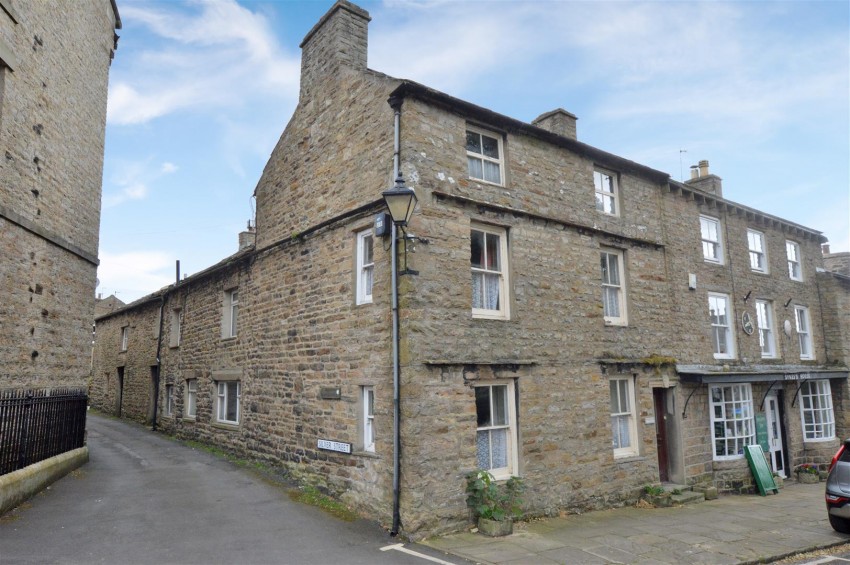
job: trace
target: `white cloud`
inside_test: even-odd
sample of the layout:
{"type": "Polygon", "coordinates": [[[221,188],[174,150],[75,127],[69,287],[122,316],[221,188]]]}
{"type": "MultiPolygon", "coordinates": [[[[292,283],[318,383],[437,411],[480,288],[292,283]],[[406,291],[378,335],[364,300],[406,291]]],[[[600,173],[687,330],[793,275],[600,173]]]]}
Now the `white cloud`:
{"type": "Polygon", "coordinates": [[[109,179],[104,183],[103,202],[103,208],[110,208],[131,200],[141,200],[147,198],[150,193],[150,185],[166,175],[176,172],[179,168],[171,162],[164,162],[158,167],[152,164],[153,159],[149,158],[141,161],[115,160],[110,164],[114,171],[109,179]]]}
{"type": "Polygon", "coordinates": [[[557,103],[570,110],[568,98],[575,89],[594,88],[593,117],[606,120],[678,118],[695,120],[699,125],[728,126],[754,133],[776,129],[780,123],[806,123],[810,112],[846,108],[848,58],[845,37],[825,37],[798,27],[791,33],[788,20],[766,21],[768,16],[782,17],[783,6],[706,2],[499,2],[490,10],[481,10],[482,4],[467,2],[395,2],[387,3],[396,13],[383,14],[372,26],[384,26],[371,37],[374,67],[400,78],[410,78],[458,96],[482,97],[482,89],[500,88],[500,82],[521,80],[523,76],[533,77],[532,96],[546,97],[561,92],[565,99],[557,103]]]}
{"type": "Polygon", "coordinates": [[[122,253],[112,253],[101,251],[100,256],[100,264],[98,268],[98,278],[100,282],[99,291],[105,295],[114,294],[120,299],[126,302],[135,300],[153,290],[161,288],[173,282],[173,272],[174,258],[170,254],[158,251],[138,251],[122,253]]]}
{"type": "Polygon", "coordinates": [[[142,26],[159,38],[154,47],[126,60],[117,57],[112,73],[109,95],[107,119],[110,124],[126,125],[139,124],[180,111],[197,111],[238,106],[250,107],[251,101],[297,97],[300,62],[298,57],[285,54],[264,16],[253,12],[231,0],[189,3],[191,11],[185,11],[185,5],[177,7],[159,3],[128,4],[122,8],[122,17],[129,34],[131,26],[142,26]]]}

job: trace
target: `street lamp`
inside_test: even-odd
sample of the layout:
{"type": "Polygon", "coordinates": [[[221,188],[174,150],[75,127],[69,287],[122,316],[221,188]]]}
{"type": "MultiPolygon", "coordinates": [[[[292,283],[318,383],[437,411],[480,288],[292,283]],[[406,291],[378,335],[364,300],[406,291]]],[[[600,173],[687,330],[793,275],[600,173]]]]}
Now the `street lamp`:
{"type": "Polygon", "coordinates": [[[391,534],[395,535],[399,532],[400,520],[400,509],[399,505],[400,483],[400,372],[399,345],[398,272],[397,231],[408,224],[416,204],[417,198],[413,189],[405,186],[402,175],[399,170],[394,187],[381,193],[393,220],[391,231],[392,295],[392,336],[393,368],[393,447],[393,522],[391,534]]]}
{"type": "Polygon", "coordinates": [[[396,179],[394,187],[383,192],[382,195],[391,215],[394,225],[399,226],[406,226],[411,217],[418,199],[413,189],[406,186],[400,172],[396,179]]]}

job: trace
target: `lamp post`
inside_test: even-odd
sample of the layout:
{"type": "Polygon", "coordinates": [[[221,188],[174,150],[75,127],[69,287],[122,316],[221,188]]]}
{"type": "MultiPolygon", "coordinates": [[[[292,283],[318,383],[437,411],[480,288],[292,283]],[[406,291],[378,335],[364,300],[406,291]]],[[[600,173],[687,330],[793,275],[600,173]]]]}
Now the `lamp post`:
{"type": "Polygon", "coordinates": [[[399,529],[400,515],[399,507],[400,479],[400,374],[399,341],[398,282],[397,229],[407,225],[417,202],[417,198],[413,189],[405,186],[403,178],[399,171],[394,187],[381,193],[392,218],[391,238],[392,302],[393,386],[393,427],[394,431],[393,446],[393,522],[391,534],[396,535],[399,529]]]}

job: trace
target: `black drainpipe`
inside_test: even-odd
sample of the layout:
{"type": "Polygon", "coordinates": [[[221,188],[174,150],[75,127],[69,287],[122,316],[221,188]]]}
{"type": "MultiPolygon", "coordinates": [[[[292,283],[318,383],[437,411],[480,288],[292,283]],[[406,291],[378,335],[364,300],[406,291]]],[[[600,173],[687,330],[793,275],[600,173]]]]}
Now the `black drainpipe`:
{"type": "MultiPolygon", "coordinates": [[[[157,431],[158,400],[160,391],[161,371],[161,353],[162,341],[164,308],[167,296],[170,289],[163,291],[161,297],[159,317],[159,325],[156,356],[156,364],[157,368],[154,386],[155,390],[154,398],[152,426],[152,431],[157,431]]],[[[176,270],[176,281],[172,288],[173,289],[179,285],[180,279],[180,262],[178,259],[175,266],[176,270]]]]}

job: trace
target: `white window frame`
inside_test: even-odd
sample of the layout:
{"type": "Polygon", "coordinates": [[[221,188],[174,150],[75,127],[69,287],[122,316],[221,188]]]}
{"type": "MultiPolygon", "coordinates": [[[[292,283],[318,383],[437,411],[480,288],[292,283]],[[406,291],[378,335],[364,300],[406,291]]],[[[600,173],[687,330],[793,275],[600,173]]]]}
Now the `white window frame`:
{"type": "Polygon", "coordinates": [[[128,350],[129,338],[129,326],[123,326],[122,329],[120,349],[123,352],[128,350]]]}
{"type": "Polygon", "coordinates": [[[610,401],[612,444],[614,458],[628,457],[638,455],[639,444],[637,434],[636,400],[634,382],[634,376],[613,378],[609,379],[610,401]],[[623,445],[623,430],[628,434],[628,445],[623,445]],[[625,428],[617,424],[625,419],[625,428]]]}
{"type": "Polygon", "coordinates": [[[169,417],[173,416],[174,410],[174,384],[165,384],[165,416],[169,417]]]}
{"type": "Polygon", "coordinates": [[[820,380],[808,380],[801,382],[800,395],[800,411],[804,442],[815,442],[828,441],[835,438],[835,421],[833,405],[831,395],[831,388],[829,380],[824,379],[820,380]]]}
{"type": "Polygon", "coordinates": [[[715,359],[735,359],[734,326],[734,313],[732,310],[732,303],[729,294],[708,292],[709,312],[709,319],[711,327],[711,334],[713,354],[715,359]],[[712,319],[712,298],[716,301],[723,300],[726,313],[726,323],[722,324],[712,319]],[[726,353],[719,352],[719,342],[716,336],[718,331],[724,331],[722,328],[725,328],[727,351],[726,353]]]}
{"type": "Polygon", "coordinates": [[[716,264],[724,265],[724,254],[722,233],[720,219],[709,216],[700,215],[700,233],[703,258],[705,262],[716,264]],[[712,238],[712,227],[714,232],[714,238],[712,238]]]}
{"type": "Polygon", "coordinates": [[[182,324],[182,309],[176,308],[171,310],[170,323],[169,344],[171,348],[180,347],[182,324]]]}
{"type": "Polygon", "coordinates": [[[375,452],[374,406],[375,396],[375,391],[374,386],[361,386],[361,398],[362,410],[363,450],[367,452],[375,452]]]}
{"type": "Polygon", "coordinates": [[[612,216],[620,216],[620,210],[618,176],[616,173],[598,168],[594,168],[593,175],[595,195],[596,210],[601,213],[612,216]],[[610,190],[606,190],[606,183],[608,186],[610,190]]]}
{"type": "Polygon", "coordinates": [[[238,288],[234,288],[224,292],[222,322],[222,339],[228,339],[237,337],[238,325],[238,311],[239,301],[238,288]]]}
{"type": "Polygon", "coordinates": [[[767,251],[766,241],[764,233],[753,229],[747,229],[747,237],[750,267],[753,272],[763,273],[767,274],[769,271],[767,251]]]}
{"type": "Polygon", "coordinates": [[[801,255],[800,246],[796,241],[786,240],[786,254],[790,279],[796,281],[803,281],[803,277],[801,255]]]}
{"type": "Polygon", "coordinates": [[[735,460],[745,457],[744,446],[756,443],[756,434],[752,396],[752,388],[750,383],[717,383],[709,386],[709,404],[711,424],[712,455],[714,461],[735,460]],[[718,455],[717,451],[718,441],[723,442],[724,454],[718,455]],[[728,454],[730,444],[736,452],[728,454]],[[718,430],[724,431],[722,436],[717,434],[718,430]]]}
{"type": "Polygon", "coordinates": [[[624,253],[620,250],[603,248],[600,252],[601,282],[604,320],[606,324],[623,326],[628,324],[626,297],[626,290],[624,253]],[[617,315],[610,315],[607,298],[610,294],[616,298],[619,311],[617,315]],[[610,275],[612,260],[617,272],[619,281],[613,281],[610,275]]]}
{"type": "Polygon", "coordinates": [[[356,305],[372,303],[372,293],[374,278],[374,238],[372,229],[368,229],[357,233],[356,256],[356,271],[357,275],[356,286],[356,305]],[[371,259],[366,257],[367,241],[371,241],[372,251],[371,259]]]}
{"type": "Polygon", "coordinates": [[[237,380],[222,380],[220,381],[215,381],[216,389],[216,422],[229,425],[239,425],[241,418],[241,381],[237,380]],[[234,391],[229,390],[235,384],[236,406],[236,416],[235,420],[227,420],[227,405],[234,391]]]}
{"type": "Polygon", "coordinates": [[[197,417],[197,403],[198,379],[186,379],[186,392],[184,402],[184,417],[193,419],[197,417]]]}
{"type": "Polygon", "coordinates": [[[474,388],[476,403],[476,417],[477,415],[477,388],[489,388],[488,396],[490,404],[489,408],[492,419],[493,409],[493,399],[492,388],[497,387],[505,387],[506,410],[506,423],[493,424],[480,426],[476,424],[476,462],[478,458],[478,440],[479,434],[486,432],[491,447],[489,451],[492,455],[492,431],[497,430],[506,430],[505,436],[506,442],[506,460],[507,466],[503,467],[483,469],[490,472],[496,480],[504,480],[518,473],[518,446],[517,435],[515,384],[513,380],[476,381],[474,388]]]}
{"type": "Polygon", "coordinates": [[[756,316],[760,349],[762,358],[776,358],[777,356],[773,307],[772,302],[765,300],[755,300],[756,316]]]}
{"type": "Polygon", "coordinates": [[[494,132],[467,125],[465,140],[470,133],[478,135],[482,150],[480,153],[470,150],[466,143],[467,167],[467,173],[470,179],[489,184],[500,186],[505,186],[504,161],[504,149],[502,135],[494,132]],[[496,159],[483,154],[483,139],[482,135],[496,140],[497,144],[499,157],[496,159]],[[484,165],[485,162],[497,165],[499,170],[499,181],[485,180],[484,165]],[[482,176],[478,177],[472,175],[469,166],[469,159],[477,160],[481,162],[482,176]]]}
{"type": "MultiPolygon", "coordinates": [[[[472,276],[482,276],[485,281],[488,276],[498,276],[499,307],[495,309],[483,308],[475,308],[474,286],[470,288],[473,292],[472,301],[472,314],[473,318],[497,319],[508,319],[510,315],[508,244],[508,233],[506,229],[493,226],[472,223],[470,227],[470,249],[472,244],[472,232],[480,232],[484,234],[485,243],[482,255],[486,253],[486,239],[488,234],[499,237],[499,271],[486,267],[479,268],[470,266],[472,276]]],[[[482,292],[486,292],[486,284],[482,283],[482,292]]]]}
{"type": "Polygon", "coordinates": [[[811,331],[811,319],[809,315],[809,309],[804,306],[795,305],[794,309],[795,313],[795,324],[797,333],[801,360],[809,360],[814,359],[813,340],[811,331]]]}

